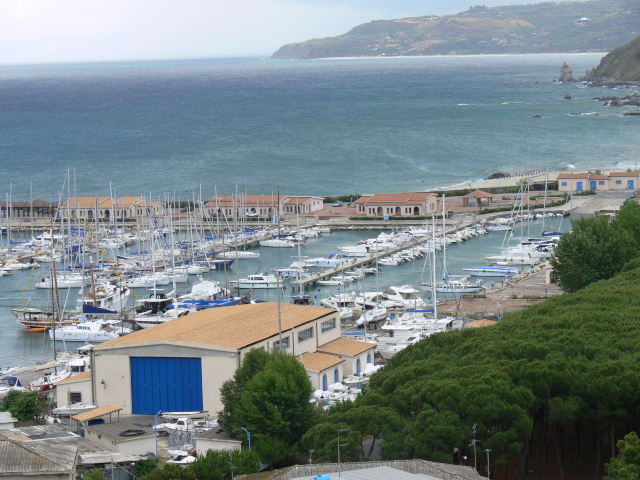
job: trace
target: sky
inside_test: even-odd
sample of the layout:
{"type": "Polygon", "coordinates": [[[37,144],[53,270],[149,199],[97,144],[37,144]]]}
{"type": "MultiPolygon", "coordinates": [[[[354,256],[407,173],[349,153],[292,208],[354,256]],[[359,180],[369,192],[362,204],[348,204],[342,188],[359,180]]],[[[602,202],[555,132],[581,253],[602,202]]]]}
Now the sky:
{"type": "Polygon", "coordinates": [[[267,57],[283,45],[310,39],[340,35],[357,25],[377,19],[389,19],[433,14],[440,15],[457,13],[479,4],[490,6],[513,4],[539,3],[535,0],[279,0],[0,0],[0,64],[26,64],[196,58],[267,57]]]}

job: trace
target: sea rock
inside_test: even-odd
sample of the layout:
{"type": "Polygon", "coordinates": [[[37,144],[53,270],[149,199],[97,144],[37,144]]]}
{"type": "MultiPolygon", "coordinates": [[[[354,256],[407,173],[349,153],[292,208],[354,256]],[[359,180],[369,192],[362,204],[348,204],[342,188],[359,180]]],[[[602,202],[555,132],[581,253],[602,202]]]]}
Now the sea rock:
{"type": "Polygon", "coordinates": [[[570,94],[566,94],[563,98],[566,100],[571,100],[571,98],[572,98],[570,94]]]}
{"type": "Polygon", "coordinates": [[[600,101],[604,102],[603,106],[613,107],[628,106],[640,106],[640,94],[634,94],[619,98],[620,97],[612,96],[595,97],[594,100],[600,101]]]}
{"type": "Polygon", "coordinates": [[[532,117],[533,118],[542,118],[542,116],[538,114],[537,114],[532,117]]]}
{"type": "Polygon", "coordinates": [[[560,74],[559,81],[564,83],[568,83],[573,82],[575,81],[571,67],[565,62],[564,61],[560,74]]]}

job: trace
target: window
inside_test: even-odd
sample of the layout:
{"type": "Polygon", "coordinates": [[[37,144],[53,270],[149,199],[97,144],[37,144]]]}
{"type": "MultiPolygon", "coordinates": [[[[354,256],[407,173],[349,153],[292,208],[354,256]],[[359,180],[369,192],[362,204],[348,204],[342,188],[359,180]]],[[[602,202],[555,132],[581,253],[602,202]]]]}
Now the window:
{"type": "Polygon", "coordinates": [[[604,180],[600,180],[598,183],[600,184],[598,185],[604,185],[605,184],[604,180]]]}
{"type": "Polygon", "coordinates": [[[321,333],[325,333],[332,330],[336,328],[336,320],[337,319],[333,318],[332,319],[325,321],[321,323],[321,333]]]}
{"type": "Polygon", "coordinates": [[[314,338],[313,327],[309,328],[304,330],[298,333],[298,339],[299,343],[301,343],[308,340],[314,338]]]}
{"type": "Polygon", "coordinates": [[[290,337],[288,336],[282,338],[282,347],[280,347],[280,343],[279,340],[274,341],[273,346],[274,349],[278,349],[280,348],[285,349],[289,348],[290,344],[290,337]]]}
{"type": "Polygon", "coordinates": [[[334,372],[334,383],[339,383],[339,372],[337,368],[336,368],[334,372]]]}
{"type": "Polygon", "coordinates": [[[616,180],[616,184],[618,185],[622,184],[622,181],[620,180],[616,180]]]}
{"type": "Polygon", "coordinates": [[[367,354],[367,364],[371,363],[371,358],[370,354],[367,354]]]}
{"type": "Polygon", "coordinates": [[[565,181],[564,181],[560,184],[563,186],[567,186],[567,182],[565,181]]]}
{"type": "Polygon", "coordinates": [[[70,404],[81,403],[82,403],[82,393],[80,392],[70,392],[69,395],[69,400],[70,404]]]}

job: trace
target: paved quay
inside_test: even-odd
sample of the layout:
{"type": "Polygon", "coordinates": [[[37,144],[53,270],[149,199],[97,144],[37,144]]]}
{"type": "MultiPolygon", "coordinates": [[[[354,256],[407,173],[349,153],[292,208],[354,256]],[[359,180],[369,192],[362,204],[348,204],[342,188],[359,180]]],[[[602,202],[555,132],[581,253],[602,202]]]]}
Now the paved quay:
{"type": "MultiPolygon", "coordinates": [[[[516,277],[513,282],[502,283],[498,282],[492,287],[483,292],[483,296],[476,297],[472,296],[462,296],[461,303],[463,313],[472,318],[493,318],[499,313],[502,317],[507,313],[513,313],[545,300],[550,297],[563,294],[562,290],[557,283],[547,283],[547,264],[537,267],[516,277]]],[[[439,313],[454,315],[458,312],[455,300],[451,300],[438,305],[439,313]]]]}

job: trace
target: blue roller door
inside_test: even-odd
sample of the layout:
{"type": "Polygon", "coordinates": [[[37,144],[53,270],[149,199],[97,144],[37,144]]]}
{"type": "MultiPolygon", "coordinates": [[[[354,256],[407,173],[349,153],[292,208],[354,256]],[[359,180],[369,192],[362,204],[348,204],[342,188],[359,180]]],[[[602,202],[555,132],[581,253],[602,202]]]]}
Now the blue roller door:
{"type": "Polygon", "coordinates": [[[132,409],[133,414],[155,414],[159,411],[187,411],[203,409],[202,381],[201,358],[141,357],[130,357],[131,369],[132,409]]]}

